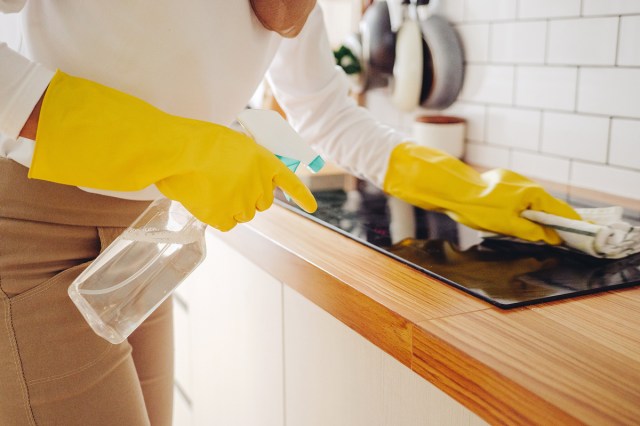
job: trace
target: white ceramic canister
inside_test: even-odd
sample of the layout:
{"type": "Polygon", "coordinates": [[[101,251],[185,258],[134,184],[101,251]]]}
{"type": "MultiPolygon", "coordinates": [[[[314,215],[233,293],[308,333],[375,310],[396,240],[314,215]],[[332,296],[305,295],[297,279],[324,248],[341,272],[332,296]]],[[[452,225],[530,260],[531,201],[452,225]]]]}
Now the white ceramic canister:
{"type": "Polygon", "coordinates": [[[466,122],[463,118],[450,116],[437,116],[423,115],[416,117],[413,126],[413,133],[416,143],[446,152],[455,157],[462,158],[464,154],[466,126],[466,122]]]}

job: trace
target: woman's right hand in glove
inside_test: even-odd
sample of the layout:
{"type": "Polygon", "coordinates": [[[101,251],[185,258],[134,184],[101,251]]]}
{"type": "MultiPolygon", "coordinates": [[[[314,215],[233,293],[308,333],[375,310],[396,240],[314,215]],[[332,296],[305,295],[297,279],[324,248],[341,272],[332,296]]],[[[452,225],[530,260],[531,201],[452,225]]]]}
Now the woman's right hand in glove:
{"type": "Polygon", "coordinates": [[[384,191],[407,202],[425,209],[443,211],[455,220],[472,228],[508,235],[531,241],[544,241],[550,244],[558,244],[562,241],[554,230],[521,217],[523,211],[529,209],[540,211],[571,219],[581,219],[571,206],[547,193],[542,186],[512,171],[501,169],[491,170],[481,174],[463,162],[441,151],[412,143],[402,143],[392,150],[384,183],[384,191]]]}
{"type": "Polygon", "coordinates": [[[278,187],[291,196],[298,205],[308,212],[313,212],[317,207],[314,197],[299,179],[273,154],[243,134],[216,124],[169,115],[137,98],[90,81],[70,76],[58,71],[52,80],[44,96],[38,121],[35,150],[28,177],[66,184],[113,191],[134,191],[155,184],[164,195],[181,203],[200,220],[220,230],[230,230],[236,223],[250,221],[256,212],[266,210],[273,202],[273,190],[278,187]]]}

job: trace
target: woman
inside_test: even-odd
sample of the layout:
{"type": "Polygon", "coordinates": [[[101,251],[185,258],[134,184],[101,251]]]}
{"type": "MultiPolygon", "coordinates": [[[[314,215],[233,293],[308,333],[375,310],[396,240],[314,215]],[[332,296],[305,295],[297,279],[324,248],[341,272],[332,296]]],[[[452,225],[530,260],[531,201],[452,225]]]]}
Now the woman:
{"type": "Polygon", "coordinates": [[[67,286],[152,200],[161,195],[180,201],[197,217],[224,232],[272,205],[274,186],[280,186],[309,212],[317,207],[311,193],[274,156],[228,126],[242,109],[265,76],[293,127],[323,156],[395,196],[422,207],[443,210],[467,225],[530,239],[559,243],[556,234],[519,217],[521,210],[531,208],[576,218],[572,208],[548,195],[541,187],[514,173],[498,169],[481,175],[443,153],[408,143],[406,137],[376,121],[348,97],[348,79],[335,67],[319,7],[311,0],[195,0],[187,3],[167,0],[91,1],[0,0],[0,12],[20,13],[21,43],[18,53],[0,44],[0,195],[0,384],[0,424],[171,424],[172,362],[170,303],[160,308],[122,345],[112,345],[93,334],[66,295],[67,286]]]}

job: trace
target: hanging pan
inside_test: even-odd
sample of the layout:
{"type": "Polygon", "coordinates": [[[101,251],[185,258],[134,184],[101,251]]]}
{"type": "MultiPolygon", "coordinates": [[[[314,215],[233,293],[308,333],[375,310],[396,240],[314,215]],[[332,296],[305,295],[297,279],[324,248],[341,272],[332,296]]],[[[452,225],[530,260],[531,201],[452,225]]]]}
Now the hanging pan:
{"type": "Polygon", "coordinates": [[[423,76],[423,89],[421,94],[420,103],[423,108],[434,109],[446,109],[456,100],[462,87],[464,74],[463,51],[458,37],[454,30],[447,20],[436,14],[420,21],[423,36],[427,49],[427,53],[431,58],[427,61],[431,67],[423,76]],[[424,90],[427,86],[429,90],[424,90]]]}

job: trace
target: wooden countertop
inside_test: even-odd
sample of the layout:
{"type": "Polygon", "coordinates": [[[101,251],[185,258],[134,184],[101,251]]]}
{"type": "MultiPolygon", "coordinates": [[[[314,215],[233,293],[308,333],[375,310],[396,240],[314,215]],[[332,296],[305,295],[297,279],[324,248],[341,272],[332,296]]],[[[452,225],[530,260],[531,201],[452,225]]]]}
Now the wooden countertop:
{"type": "Polygon", "coordinates": [[[348,238],[278,206],[274,206],[251,221],[219,236],[225,241],[267,272],[294,289],[492,424],[640,424],[640,287],[615,291],[505,311],[438,281],[348,238]]]}

